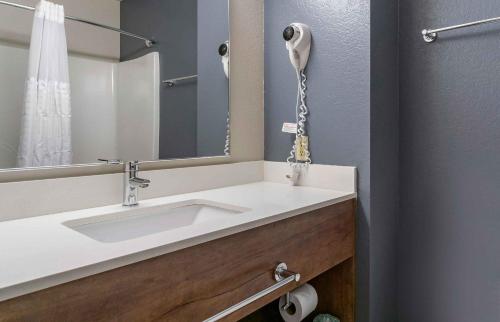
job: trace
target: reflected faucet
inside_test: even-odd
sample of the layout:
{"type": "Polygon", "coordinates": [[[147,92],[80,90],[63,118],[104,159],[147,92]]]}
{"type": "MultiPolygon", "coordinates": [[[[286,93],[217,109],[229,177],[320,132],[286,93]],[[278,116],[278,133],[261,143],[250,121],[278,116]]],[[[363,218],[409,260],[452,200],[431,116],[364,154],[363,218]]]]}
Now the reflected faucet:
{"type": "MultiPolygon", "coordinates": [[[[138,196],[139,188],[146,188],[150,186],[151,181],[147,179],[139,178],[138,176],[140,161],[132,161],[130,162],[125,162],[124,171],[125,172],[124,179],[123,197],[123,201],[122,205],[129,207],[138,205],[138,196]]],[[[119,165],[124,163],[120,160],[114,160],[98,159],[111,165],[119,165]]]]}

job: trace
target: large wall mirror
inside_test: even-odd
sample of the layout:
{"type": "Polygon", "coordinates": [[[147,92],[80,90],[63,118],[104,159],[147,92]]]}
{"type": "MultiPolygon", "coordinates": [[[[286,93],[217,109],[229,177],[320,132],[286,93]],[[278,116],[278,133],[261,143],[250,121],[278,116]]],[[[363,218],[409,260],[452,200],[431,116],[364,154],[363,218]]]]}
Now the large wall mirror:
{"type": "Polygon", "coordinates": [[[0,1],[0,169],[51,167],[97,163],[98,159],[140,160],[147,161],[230,155],[229,111],[229,43],[228,0],[55,0],[51,2],[34,0],[0,1]],[[96,22],[98,26],[87,23],[96,22]]]}

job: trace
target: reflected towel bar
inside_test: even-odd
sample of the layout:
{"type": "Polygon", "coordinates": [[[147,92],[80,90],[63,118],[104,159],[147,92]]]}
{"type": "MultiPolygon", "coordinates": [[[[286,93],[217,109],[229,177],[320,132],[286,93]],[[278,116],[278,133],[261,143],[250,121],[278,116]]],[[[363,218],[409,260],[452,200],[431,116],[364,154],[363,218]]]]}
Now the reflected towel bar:
{"type": "Polygon", "coordinates": [[[425,42],[430,43],[431,43],[437,40],[439,32],[443,32],[453,30],[470,27],[485,24],[496,22],[500,22],[500,17],[496,17],[496,18],[487,19],[468,23],[441,28],[435,29],[425,29],[422,31],[422,35],[425,42]]]}
{"type": "Polygon", "coordinates": [[[280,263],[276,268],[274,272],[274,276],[277,283],[244,300],[205,320],[202,322],[213,322],[218,321],[223,318],[254,302],[263,297],[293,282],[298,282],[300,279],[300,274],[288,271],[286,263],[280,263]]]}
{"type": "MultiPolygon", "coordinates": [[[[134,38],[139,39],[144,41],[147,47],[152,47],[155,43],[155,41],[147,38],[146,37],[129,32],[120,29],[91,21],[71,16],[65,16],[66,19],[83,23],[97,27],[114,31],[127,36],[134,38]]],[[[27,6],[6,1],[0,1],[0,4],[9,6],[22,9],[31,11],[35,11],[34,7],[27,6]]]]}
{"type": "Polygon", "coordinates": [[[169,87],[173,87],[178,84],[177,83],[181,81],[185,81],[198,78],[198,75],[190,75],[192,76],[188,76],[171,79],[161,81],[165,84],[169,87]]]}

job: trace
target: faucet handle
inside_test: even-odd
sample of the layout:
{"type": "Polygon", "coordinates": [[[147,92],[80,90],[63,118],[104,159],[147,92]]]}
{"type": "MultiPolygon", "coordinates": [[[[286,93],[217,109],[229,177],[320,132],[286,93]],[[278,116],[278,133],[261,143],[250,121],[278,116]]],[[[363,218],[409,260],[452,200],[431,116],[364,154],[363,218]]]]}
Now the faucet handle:
{"type": "Polygon", "coordinates": [[[122,160],[116,159],[105,159],[99,158],[98,161],[103,162],[104,162],[109,165],[120,165],[124,162],[122,160]]]}

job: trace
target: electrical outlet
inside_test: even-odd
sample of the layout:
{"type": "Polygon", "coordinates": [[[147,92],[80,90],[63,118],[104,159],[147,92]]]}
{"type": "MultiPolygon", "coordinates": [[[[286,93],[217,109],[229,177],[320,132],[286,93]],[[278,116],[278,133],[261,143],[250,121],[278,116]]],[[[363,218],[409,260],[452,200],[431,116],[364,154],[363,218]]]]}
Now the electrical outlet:
{"type": "Polygon", "coordinates": [[[296,157],[297,161],[307,161],[309,157],[309,146],[308,137],[306,136],[302,136],[297,138],[296,143],[296,157]]]}

